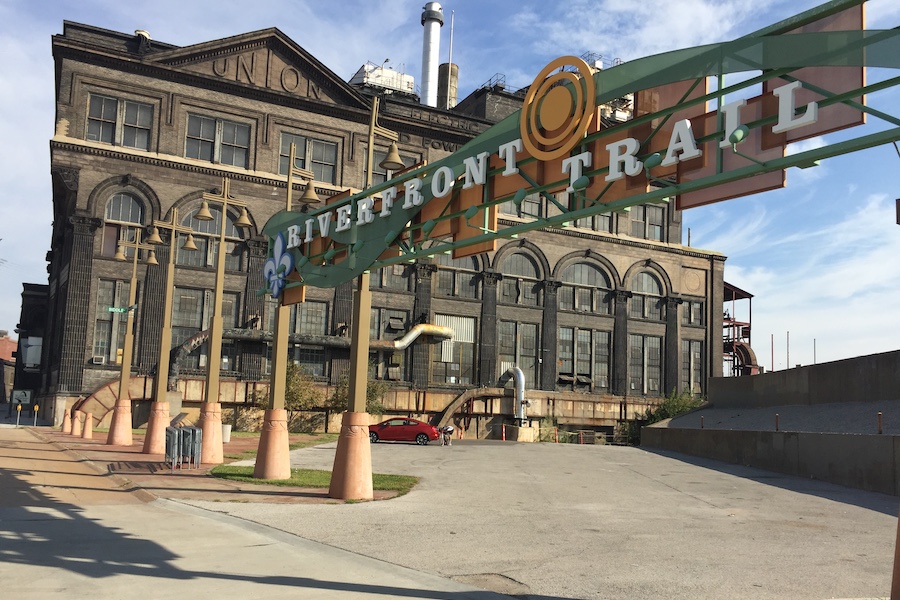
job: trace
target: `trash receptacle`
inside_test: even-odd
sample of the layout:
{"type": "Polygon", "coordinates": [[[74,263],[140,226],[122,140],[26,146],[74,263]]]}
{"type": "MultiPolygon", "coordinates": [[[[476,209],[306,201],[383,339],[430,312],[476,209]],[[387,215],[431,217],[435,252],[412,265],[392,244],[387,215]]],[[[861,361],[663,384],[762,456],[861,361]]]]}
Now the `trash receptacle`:
{"type": "Polygon", "coordinates": [[[191,465],[199,466],[201,462],[202,430],[198,427],[181,427],[181,460],[191,465]]]}
{"type": "Polygon", "coordinates": [[[173,471],[180,462],[181,454],[180,428],[172,427],[166,427],[165,460],[166,464],[170,464],[173,471]]]}
{"type": "Polygon", "coordinates": [[[229,443],[231,435],[232,428],[231,424],[222,423],[222,439],[223,443],[229,443]]]}

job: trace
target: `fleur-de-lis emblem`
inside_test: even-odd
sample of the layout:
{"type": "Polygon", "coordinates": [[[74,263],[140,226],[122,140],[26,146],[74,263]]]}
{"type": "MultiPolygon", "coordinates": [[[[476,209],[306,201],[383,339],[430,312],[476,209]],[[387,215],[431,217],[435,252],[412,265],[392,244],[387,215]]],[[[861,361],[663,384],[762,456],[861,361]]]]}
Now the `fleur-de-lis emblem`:
{"type": "Polygon", "coordinates": [[[287,282],[287,278],[294,269],[294,262],[293,257],[289,252],[285,252],[286,243],[283,233],[279,233],[277,237],[274,239],[273,256],[268,258],[264,266],[264,277],[271,292],[272,297],[277,299],[280,295],[287,282]]]}

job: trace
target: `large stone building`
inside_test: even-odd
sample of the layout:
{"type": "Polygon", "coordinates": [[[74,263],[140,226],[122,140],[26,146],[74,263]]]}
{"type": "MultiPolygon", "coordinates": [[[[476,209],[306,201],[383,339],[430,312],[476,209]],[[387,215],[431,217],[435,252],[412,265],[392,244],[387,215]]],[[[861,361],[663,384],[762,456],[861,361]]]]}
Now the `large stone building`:
{"type": "MultiPolygon", "coordinates": [[[[65,21],[62,34],[52,38],[56,77],[56,122],[51,147],[54,215],[40,380],[34,396],[58,408],[118,381],[127,314],[107,309],[127,306],[134,264],[137,268],[133,400],[149,398],[150,386],[140,375],[154,376],[159,351],[164,291],[174,285],[173,344],[178,347],[209,327],[221,218],[226,218],[225,335],[221,367],[223,404],[245,402],[268,378],[268,346],[261,331],[272,327],[274,303],[256,292],[265,287],[261,270],[268,251],[261,229],[272,215],[284,209],[290,144],[297,144],[297,166],[313,173],[315,191],[321,198],[364,186],[372,93],[382,94],[379,124],[400,134],[400,155],[408,164],[441,159],[521,105],[521,96],[494,86],[478,90],[451,111],[421,105],[413,95],[344,81],[282,32],[274,28],[184,47],[157,42],[142,30],[130,35],[65,21]],[[169,221],[176,208],[179,223],[190,228],[199,251],[177,251],[174,281],[166,281],[167,245],[156,247],[158,267],[145,264],[145,250],[134,260],[116,260],[118,242],[148,231],[154,220],[169,221]],[[231,195],[247,204],[251,228],[237,228],[238,208],[223,216],[212,203],[213,222],[194,219],[205,192],[221,189],[227,177],[231,195]]],[[[372,273],[372,340],[397,340],[418,322],[448,326],[454,329],[453,340],[419,339],[403,350],[373,343],[374,375],[396,385],[387,407],[402,414],[433,415],[468,389],[495,386],[511,365],[522,368],[535,419],[550,415],[583,427],[610,427],[677,388],[703,393],[706,379],[722,372],[721,316],[724,256],[682,245],[681,216],[672,202],[638,206],[499,242],[496,251],[461,260],[444,255],[372,273]]],[[[293,359],[323,382],[335,382],[348,365],[347,334],[354,284],[310,291],[292,313],[293,359]]],[[[177,360],[178,387],[185,404],[201,400],[207,345],[188,344],[177,360]]],[[[512,415],[509,405],[482,399],[465,407],[478,420],[512,415]]],[[[555,210],[545,199],[528,197],[522,208],[525,215],[555,210]]],[[[377,167],[388,146],[378,139],[373,168],[376,183],[390,175],[377,167]]],[[[529,217],[501,209],[500,227],[529,217]]]]}

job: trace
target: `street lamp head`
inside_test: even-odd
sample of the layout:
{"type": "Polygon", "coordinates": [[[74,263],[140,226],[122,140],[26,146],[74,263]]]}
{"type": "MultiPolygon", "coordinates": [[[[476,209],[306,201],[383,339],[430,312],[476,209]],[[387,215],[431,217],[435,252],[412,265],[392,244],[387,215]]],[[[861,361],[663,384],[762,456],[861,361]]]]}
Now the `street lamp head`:
{"type": "Polygon", "coordinates": [[[314,188],[314,184],[311,179],[307,184],[303,194],[299,199],[299,202],[306,204],[314,204],[320,202],[320,199],[317,195],[314,188]]]}
{"type": "Polygon", "coordinates": [[[192,233],[188,233],[187,238],[183,245],[181,247],[182,250],[190,251],[194,251],[198,250],[193,237],[192,233]]]}
{"type": "Polygon", "coordinates": [[[391,142],[388,153],[384,160],[378,165],[382,168],[392,171],[397,171],[403,169],[405,166],[400,156],[396,142],[391,142]]]}
{"type": "Polygon", "coordinates": [[[234,223],[236,227],[245,228],[251,228],[252,224],[249,218],[247,210],[244,206],[243,208],[242,206],[240,215],[238,219],[234,223]]]}
{"type": "Polygon", "coordinates": [[[118,261],[125,261],[126,259],[123,248],[121,245],[119,245],[115,254],[114,255],[114,259],[118,261]]]}
{"type": "Polygon", "coordinates": [[[151,244],[158,245],[163,243],[163,241],[159,235],[158,228],[154,226],[151,230],[150,234],[146,241],[147,243],[151,244]]]}
{"type": "Polygon", "coordinates": [[[149,249],[148,255],[146,260],[146,264],[155,266],[159,264],[158,261],[155,256],[155,251],[151,249],[150,251],[149,249]]]}
{"type": "Polygon", "coordinates": [[[213,217],[209,210],[208,202],[204,200],[201,205],[200,210],[193,217],[197,219],[203,221],[209,221],[213,220],[213,217]]]}

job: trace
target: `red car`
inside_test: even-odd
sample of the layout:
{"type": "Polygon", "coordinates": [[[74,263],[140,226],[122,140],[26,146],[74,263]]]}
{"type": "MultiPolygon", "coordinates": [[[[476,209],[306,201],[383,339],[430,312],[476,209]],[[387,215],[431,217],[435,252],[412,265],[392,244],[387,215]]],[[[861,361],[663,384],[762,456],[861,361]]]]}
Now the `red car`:
{"type": "Polygon", "coordinates": [[[414,442],[420,445],[425,445],[439,438],[439,433],[435,427],[426,423],[410,418],[392,418],[380,423],[369,426],[369,436],[372,443],[380,441],[403,441],[414,442]]]}

